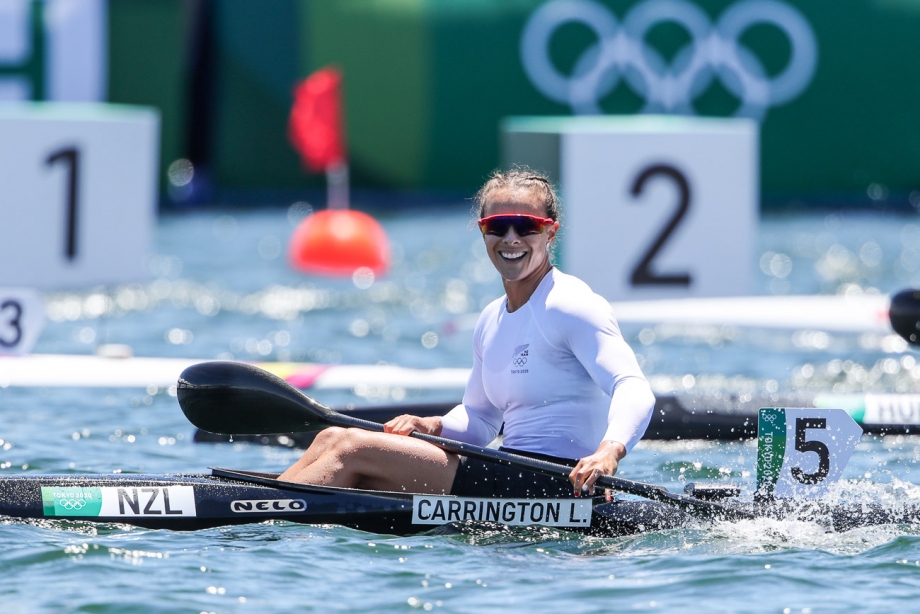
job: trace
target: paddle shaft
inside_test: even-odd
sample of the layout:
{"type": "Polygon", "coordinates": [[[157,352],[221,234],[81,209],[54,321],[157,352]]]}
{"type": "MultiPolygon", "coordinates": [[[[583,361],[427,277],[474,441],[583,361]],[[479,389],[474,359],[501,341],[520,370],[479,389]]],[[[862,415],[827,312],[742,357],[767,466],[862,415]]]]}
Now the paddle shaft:
{"type": "MultiPolygon", "coordinates": [[[[731,520],[754,519],[754,515],[744,510],[728,507],[720,504],[670,492],[662,487],[637,482],[613,476],[602,476],[597,479],[595,485],[674,505],[686,513],[693,515],[731,520]]],[[[414,431],[409,435],[450,452],[478,459],[521,468],[557,478],[568,479],[572,468],[559,464],[443,438],[414,431]]],[[[330,409],[328,413],[324,412],[325,418],[336,426],[348,427],[379,432],[384,432],[383,424],[341,414],[330,409]]]]}

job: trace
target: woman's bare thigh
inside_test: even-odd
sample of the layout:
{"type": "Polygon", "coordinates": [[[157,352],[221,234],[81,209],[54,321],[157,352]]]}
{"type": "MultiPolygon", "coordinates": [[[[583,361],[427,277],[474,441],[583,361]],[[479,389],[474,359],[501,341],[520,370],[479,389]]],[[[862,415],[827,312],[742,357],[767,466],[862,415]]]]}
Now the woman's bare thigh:
{"type": "Polygon", "coordinates": [[[459,462],[457,455],[449,453],[427,442],[406,436],[349,429],[346,435],[340,437],[310,464],[288,479],[295,481],[312,484],[419,493],[449,493],[459,462]]]}

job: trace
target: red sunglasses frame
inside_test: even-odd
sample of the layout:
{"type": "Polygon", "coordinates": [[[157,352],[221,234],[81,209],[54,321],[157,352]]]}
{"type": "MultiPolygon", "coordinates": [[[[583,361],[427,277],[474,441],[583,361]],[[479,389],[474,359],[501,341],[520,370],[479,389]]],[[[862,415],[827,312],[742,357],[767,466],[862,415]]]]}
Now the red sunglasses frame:
{"type": "Polygon", "coordinates": [[[492,235],[502,237],[513,227],[518,236],[527,236],[541,233],[546,227],[555,224],[555,219],[523,214],[499,214],[478,219],[478,224],[483,235],[492,235]],[[499,224],[497,228],[492,226],[499,224]],[[503,228],[504,232],[499,231],[503,228]]]}

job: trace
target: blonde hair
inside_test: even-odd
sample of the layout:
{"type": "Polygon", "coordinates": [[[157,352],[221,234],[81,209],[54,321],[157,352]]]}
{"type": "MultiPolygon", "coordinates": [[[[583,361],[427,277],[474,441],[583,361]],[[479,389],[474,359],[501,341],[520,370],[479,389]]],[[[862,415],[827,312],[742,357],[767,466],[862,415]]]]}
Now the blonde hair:
{"type": "Polygon", "coordinates": [[[544,174],[524,166],[516,166],[506,172],[499,169],[494,170],[486,182],[473,197],[474,209],[477,218],[481,218],[488,199],[497,192],[505,190],[523,190],[537,194],[543,202],[548,217],[559,222],[560,212],[560,205],[558,196],[549,178],[544,174]]]}

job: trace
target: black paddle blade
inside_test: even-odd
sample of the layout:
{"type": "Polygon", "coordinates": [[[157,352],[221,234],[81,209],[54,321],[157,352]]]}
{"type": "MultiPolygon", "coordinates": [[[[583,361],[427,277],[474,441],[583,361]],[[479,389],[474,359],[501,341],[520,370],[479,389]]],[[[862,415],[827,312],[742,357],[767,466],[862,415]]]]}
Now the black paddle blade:
{"type": "Polygon", "coordinates": [[[183,371],[178,381],[177,394],[180,407],[192,424],[209,432],[228,435],[274,434],[319,430],[334,422],[336,414],[332,410],[308,397],[282,379],[255,366],[233,362],[206,362],[193,365],[183,371]]]}
{"type": "Polygon", "coordinates": [[[891,300],[889,317],[893,329],[908,342],[914,345],[920,345],[920,290],[904,290],[893,296],[891,300]]]}

